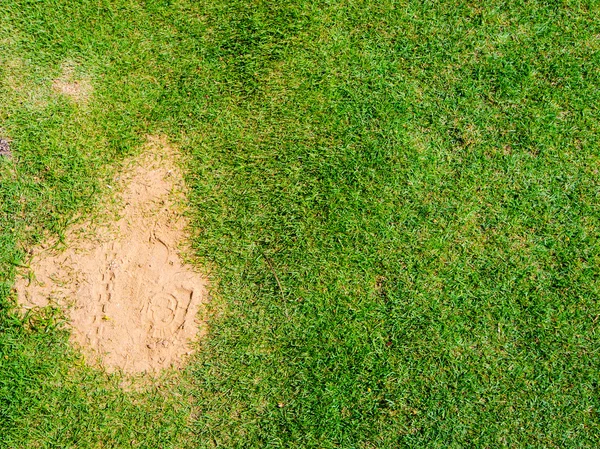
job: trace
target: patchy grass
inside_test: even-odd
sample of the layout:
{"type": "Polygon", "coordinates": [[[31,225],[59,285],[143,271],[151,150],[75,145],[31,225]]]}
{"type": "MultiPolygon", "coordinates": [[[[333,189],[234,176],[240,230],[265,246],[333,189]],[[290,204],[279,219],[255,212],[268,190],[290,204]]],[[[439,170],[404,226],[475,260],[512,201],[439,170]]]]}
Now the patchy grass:
{"type": "Polygon", "coordinates": [[[195,249],[214,273],[215,285],[211,331],[199,354],[166,397],[151,389],[135,397],[118,389],[115,381],[83,366],[66,346],[64,333],[44,315],[19,318],[9,306],[2,311],[0,417],[8,447],[128,446],[129,429],[144,429],[133,438],[139,446],[380,448],[387,447],[595,447],[600,436],[598,382],[599,368],[599,139],[600,29],[597,2],[442,3],[346,2],[120,2],[116,0],[87,4],[28,2],[3,8],[0,75],[4,103],[0,106],[1,131],[11,138],[15,157],[1,165],[0,258],[4,303],[9,304],[9,288],[23,248],[50,232],[59,234],[76,215],[90,213],[98,195],[107,193],[101,177],[116,159],[136,150],[145,132],[162,132],[172,137],[192,158],[187,169],[194,213],[195,249]],[[85,103],[72,101],[51,88],[69,62],[94,92],[85,103]],[[198,411],[189,421],[190,406],[175,393],[188,385],[198,411]],[[194,433],[193,442],[178,439],[183,428],[194,433]]]}

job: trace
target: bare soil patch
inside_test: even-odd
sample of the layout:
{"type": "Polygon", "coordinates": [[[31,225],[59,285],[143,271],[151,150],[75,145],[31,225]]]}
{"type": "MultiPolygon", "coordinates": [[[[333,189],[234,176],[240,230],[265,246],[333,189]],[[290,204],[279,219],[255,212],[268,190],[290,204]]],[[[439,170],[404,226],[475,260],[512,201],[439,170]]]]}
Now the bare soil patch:
{"type": "Polygon", "coordinates": [[[66,309],[71,321],[74,339],[92,359],[98,357],[107,370],[121,369],[133,373],[155,371],[180,364],[183,356],[190,351],[189,342],[198,337],[203,327],[197,317],[200,305],[206,298],[206,279],[182,260],[187,222],[181,212],[185,198],[183,179],[174,159],[176,153],[163,138],[150,138],[145,152],[129,164],[117,183],[122,192],[117,206],[117,219],[106,223],[88,222],[71,230],[66,238],[67,248],[62,251],[50,248],[35,248],[32,252],[31,271],[17,281],[16,287],[21,303],[26,307],[56,305],[66,309]]]}
{"type": "Polygon", "coordinates": [[[52,86],[55,92],[62,94],[77,103],[86,103],[92,92],[92,86],[89,79],[85,78],[77,77],[75,67],[76,69],[76,64],[69,62],[62,64],[62,72],[61,76],[53,81],[52,86]]]}

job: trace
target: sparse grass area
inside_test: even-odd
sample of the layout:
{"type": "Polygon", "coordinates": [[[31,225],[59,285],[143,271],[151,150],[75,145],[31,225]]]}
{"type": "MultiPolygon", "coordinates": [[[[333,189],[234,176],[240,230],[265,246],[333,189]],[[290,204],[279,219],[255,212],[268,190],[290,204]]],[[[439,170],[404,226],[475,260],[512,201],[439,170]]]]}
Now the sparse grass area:
{"type": "Polygon", "coordinates": [[[3,2],[0,15],[0,127],[13,140],[14,160],[0,162],[0,262],[2,310],[0,320],[0,439],[6,447],[286,447],[335,448],[450,447],[596,447],[600,441],[599,230],[600,5],[596,2],[426,3],[371,2],[153,1],[146,4],[114,1],[89,2],[3,2]],[[187,371],[157,387],[135,393],[119,390],[117,377],[108,377],[83,365],[50,311],[22,319],[12,309],[9,289],[24,248],[50,232],[60,234],[69,221],[92,210],[98,196],[107,194],[103,178],[115,160],[135,151],[146,132],[165,132],[192,157],[188,170],[197,254],[213,269],[215,290],[210,334],[187,371]],[[88,102],[81,104],[52,92],[52,83],[67,62],[94,87],[88,102]]]}

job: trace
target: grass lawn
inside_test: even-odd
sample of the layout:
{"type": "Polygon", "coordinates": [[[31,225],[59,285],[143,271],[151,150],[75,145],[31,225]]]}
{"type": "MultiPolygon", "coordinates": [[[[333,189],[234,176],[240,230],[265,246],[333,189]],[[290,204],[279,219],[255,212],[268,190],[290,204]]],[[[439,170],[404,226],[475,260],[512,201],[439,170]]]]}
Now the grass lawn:
{"type": "Polygon", "coordinates": [[[278,1],[98,0],[94,2],[0,0],[0,137],[10,137],[13,159],[0,158],[0,448],[188,448],[242,448],[553,447],[594,448],[600,443],[600,5],[597,1],[513,2],[278,1]],[[111,194],[106,181],[124,157],[137,153],[147,133],[165,134],[186,153],[195,250],[214,278],[208,335],[185,371],[169,373],[139,389],[120,389],[121,378],[87,366],[70,346],[62,312],[50,309],[23,316],[17,312],[11,286],[28,247],[53,235],[61,236],[70,223],[98,212],[99,199],[111,194]],[[68,66],[94,88],[87,102],[75,102],[55,93],[52,85],[68,66]]]}

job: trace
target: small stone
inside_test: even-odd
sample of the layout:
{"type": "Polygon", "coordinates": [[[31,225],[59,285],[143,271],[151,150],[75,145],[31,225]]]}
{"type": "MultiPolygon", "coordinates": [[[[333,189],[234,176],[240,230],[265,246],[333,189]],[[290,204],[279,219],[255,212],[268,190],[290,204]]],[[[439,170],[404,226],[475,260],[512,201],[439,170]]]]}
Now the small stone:
{"type": "Polygon", "coordinates": [[[13,155],[11,150],[9,141],[5,139],[1,138],[0,139],[0,156],[9,158],[13,155]]]}

